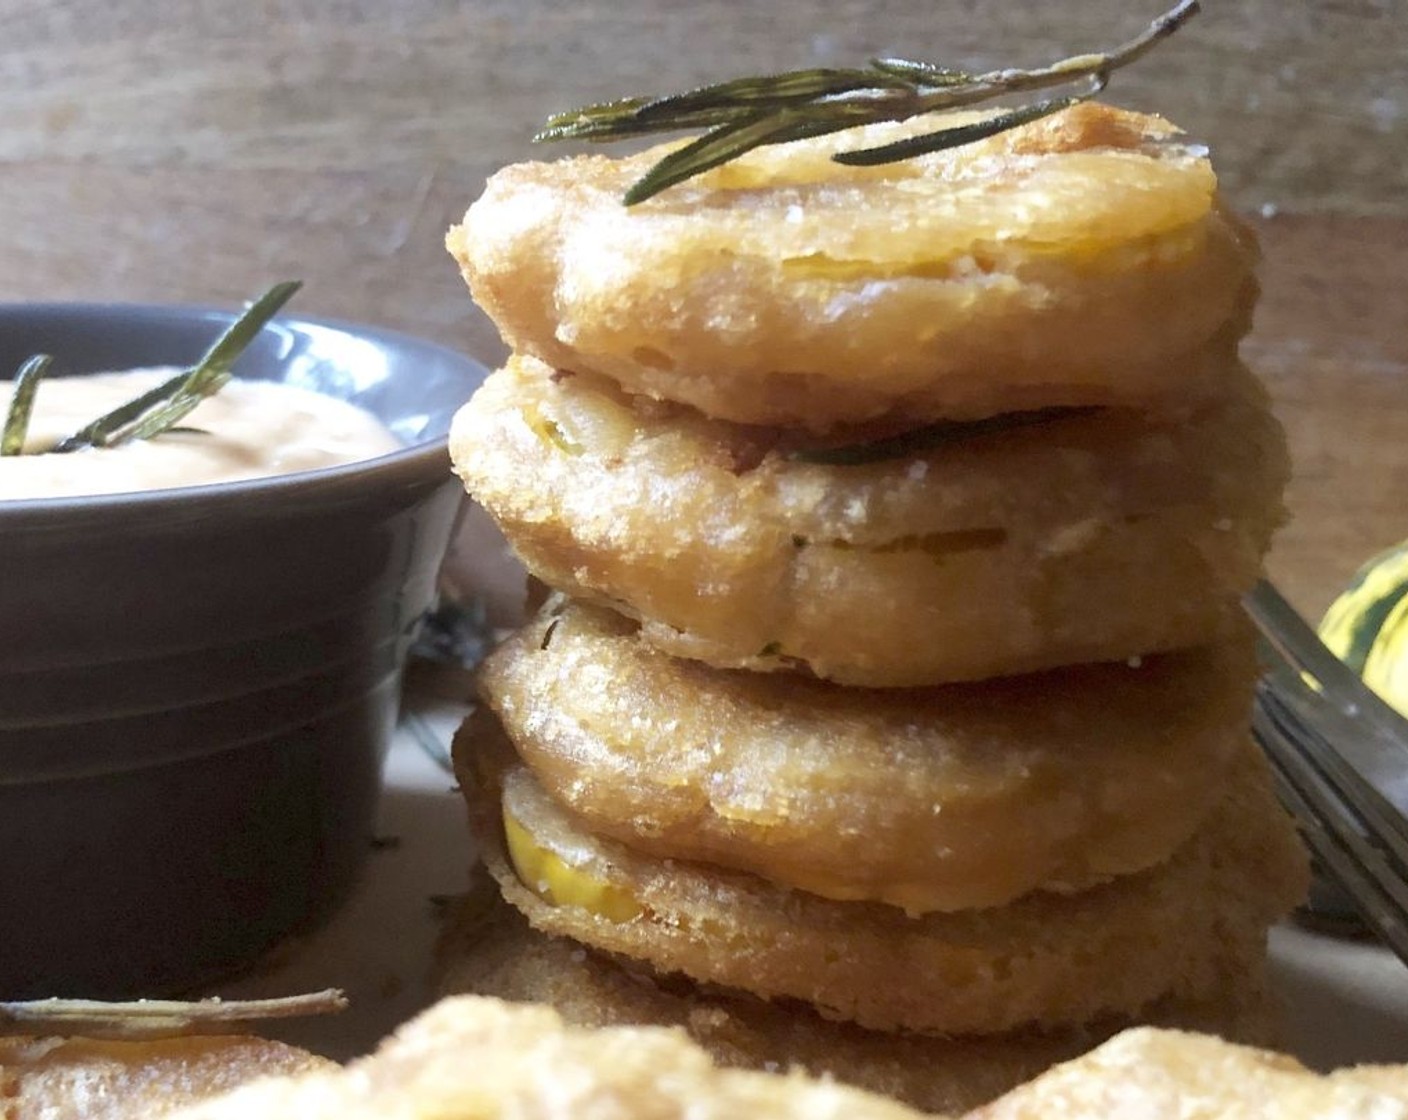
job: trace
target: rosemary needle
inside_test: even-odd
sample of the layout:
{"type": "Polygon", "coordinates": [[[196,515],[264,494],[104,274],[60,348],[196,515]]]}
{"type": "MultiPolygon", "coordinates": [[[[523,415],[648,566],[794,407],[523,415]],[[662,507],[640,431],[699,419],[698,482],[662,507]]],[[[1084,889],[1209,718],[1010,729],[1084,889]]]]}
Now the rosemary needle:
{"type": "Polygon", "coordinates": [[[963,421],[944,420],[879,439],[830,447],[802,449],[791,452],[789,458],[803,462],[843,466],[856,466],[925,453],[967,440],[1049,422],[1093,414],[1099,410],[1092,406],[1054,406],[1041,409],[1004,413],[983,419],[963,421]]]}
{"type": "Polygon", "coordinates": [[[1076,84],[1084,88],[1022,105],[980,122],[942,128],[892,144],[838,153],[832,158],[847,164],[883,164],[972,142],[1030,122],[1095,96],[1105,87],[1112,72],[1133,62],[1177,30],[1200,10],[1199,0],[1180,0],[1137,37],[1109,51],[1081,54],[1032,70],[1006,69],[979,74],[902,59],[876,59],[863,69],[812,69],[734,80],[671,96],[630,98],[581,108],[552,116],[534,139],[540,141],[572,139],[606,142],[647,134],[703,128],[710,131],[666,155],[626,192],[623,202],[631,206],[706,170],[728,162],[757,147],[829,134],[866,124],[907,119],[929,113],[983,103],[1007,95],[1076,84]]]}
{"type": "Polygon", "coordinates": [[[52,452],[65,453],[92,447],[112,447],[132,440],[149,439],[175,427],[205,398],[219,391],[230,379],[232,366],[266,324],[301,287],[300,281],[286,281],[272,287],[250,305],[221,335],[197,364],[91,422],[50,448],[52,452]]]}
{"type": "Polygon", "coordinates": [[[0,1003],[0,1033],[81,1035],[86,1037],[135,1041],[195,1035],[229,1034],[229,1025],[267,1019],[332,1014],[346,1009],[349,1003],[341,990],[327,990],[279,998],[256,1000],[207,999],[196,1002],[153,1000],[111,1003],[85,1000],[51,999],[0,1003]]]}
{"type": "Polygon", "coordinates": [[[0,433],[0,456],[22,455],[39,383],[52,363],[52,356],[39,354],[27,359],[16,374],[13,391],[3,429],[0,433]]]}

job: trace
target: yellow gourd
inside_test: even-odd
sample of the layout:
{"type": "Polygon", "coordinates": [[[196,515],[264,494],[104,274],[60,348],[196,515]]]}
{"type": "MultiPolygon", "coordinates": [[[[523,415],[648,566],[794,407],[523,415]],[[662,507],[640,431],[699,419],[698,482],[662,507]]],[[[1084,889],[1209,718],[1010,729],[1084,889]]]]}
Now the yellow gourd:
{"type": "Polygon", "coordinates": [[[1368,561],[1330,607],[1318,627],[1321,638],[1334,653],[1364,679],[1365,683],[1395,709],[1408,717],[1408,540],[1368,561]]]}

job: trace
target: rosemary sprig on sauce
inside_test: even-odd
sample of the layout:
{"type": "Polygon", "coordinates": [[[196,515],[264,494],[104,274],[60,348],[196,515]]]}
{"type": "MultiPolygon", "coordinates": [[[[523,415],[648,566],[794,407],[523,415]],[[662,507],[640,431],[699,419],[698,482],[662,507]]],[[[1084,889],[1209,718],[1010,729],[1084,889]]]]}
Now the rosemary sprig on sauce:
{"type": "Polygon", "coordinates": [[[704,128],[711,131],[664,157],[627,191],[623,201],[630,206],[757,147],[824,135],[872,123],[904,120],[920,115],[984,103],[1005,95],[1079,84],[1077,91],[1028,103],[975,123],[944,128],[881,146],[837,153],[833,158],[844,164],[864,165],[888,163],[967,144],[1047,116],[1099,94],[1114,71],[1132,63],[1178,29],[1200,10],[1199,0],[1181,0],[1134,39],[1110,51],[1082,54],[1033,70],[1005,69],[978,74],[901,59],[876,59],[863,69],[811,69],[730,81],[675,95],[624,99],[553,115],[535,141],[574,140],[605,142],[654,133],[704,128]]]}
{"type": "Polygon", "coordinates": [[[13,456],[22,454],[39,382],[45,374],[52,362],[51,355],[39,354],[27,359],[16,374],[13,392],[0,438],[0,456],[13,456]]]}
{"type": "Polygon", "coordinates": [[[333,1014],[345,1010],[349,1004],[343,992],[335,988],[282,998],[255,1000],[235,1000],[207,999],[196,1002],[153,1000],[111,1003],[95,1001],[55,999],[0,1003],[0,1033],[79,1035],[86,1037],[135,1041],[175,1037],[229,1033],[230,1025],[269,1019],[333,1014]]]}
{"type": "Polygon", "coordinates": [[[266,324],[301,287],[301,281],[287,281],[273,286],[247,308],[221,335],[196,365],[98,418],[48,449],[57,454],[88,448],[114,447],[133,440],[149,439],[174,428],[204,399],[219,391],[231,378],[232,366],[266,324]]]}

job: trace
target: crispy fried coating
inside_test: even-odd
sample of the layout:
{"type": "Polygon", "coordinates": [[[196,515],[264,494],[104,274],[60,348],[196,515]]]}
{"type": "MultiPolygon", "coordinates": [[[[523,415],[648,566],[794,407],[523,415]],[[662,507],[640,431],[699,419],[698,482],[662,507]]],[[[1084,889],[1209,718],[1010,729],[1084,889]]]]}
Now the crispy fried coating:
{"type": "MultiPolygon", "coordinates": [[[[125,1115],[169,1115],[178,1120],[488,1120],[510,1116],[525,1120],[701,1120],[749,1116],[764,1119],[916,1120],[921,1115],[905,1105],[801,1072],[765,1073],[719,1068],[683,1031],[651,1026],[578,1027],[548,1008],[508,1004],[493,998],[459,996],[443,1000],[385,1041],[376,1054],[342,1069],[276,1076],[173,1112],[130,1113],[125,1115]]],[[[1359,1067],[1318,1076],[1289,1057],[1183,1031],[1135,1027],[967,1115],[969,1120],[1097,1120],[1135,1116],[1152,1120],[1296,1120],[1325,1117],[1398,1118],[1408,1113],[1408,1066],[1359,1067]]],[[[941,1070],[981,1077],[980,1068],[941,1064],[941,1070]]],[[[920,1081],[923,1072],[909,1068],[905,1078],[920,1081]]],[[[19,1112],[20,1117],[63,1114],[19,1112]]]]}
{"type": "Polygon", "coordinates": [[[591,156],[500,169],[447,241],[473,293],[512,348],[563,369],[604,373],[628,389],[738,422],[827,428],[877,418],[918,422],[1056,405],[1137,404],[1189,391],[1230,352],[1249,323],[1256,252],[1249,233],[1222,207],[1205,151],[1180,141],[1166,120],[1090,103],[986,141],[885,166],[853,169],[831,161],[832,152],[883,142],[935,126],[931,117],[762,149],[629,209],[619,196],[664,150],[617,159],[591,156]]]}
{"type": "Polygon", "coordinates": [[[11,1120],[136,1120],[169,1116],[187,1104],[213,1097],[261,1077],[333,1068],[334,1063],[281,1043],[250,1037],[188,1037],[139,1042],[47,1037],[14,1037],[0,1038],[0,1115],[11,1120]]]}
{"type": "Polygon", "coordinates": [[[748,1117],[770,1120],[916,1120],[918,1113],[877,1096],[801,1074],[776,1075],[718,1068],[683,1032],[652,1027],[621,1027],[593,1031],[566,1025],[551,1008],[508,1005],[496,1000],[466,996],[444,1000],[398,1030],[375,1054],[340,1071],[270,1079],[181,1113],[180,1120],[638,1120],[721,1120],[748,1117]]]}
{"type": "Polygon", "coordinates": [[[1219,394],[1162,419],[1119,409],[1016,427],[856,466],[800,461],[778,433],[704,419],[692,411],[633,402],[596,380],[560,376],[532,359],[516,358],[489,379],[454,421],[450,452],[467,488],[493,515],[528,568],[544,581],[577,597],[605,601],[642,620],[644,638],[667,652],[726,667],[760,670],[799,667],[840,683],[890,688],[969,680],[1211,642],[1241,620],[1237,597],[1256,580],[1270,535],[1281,518],[1280,494],[1288,472],[1284,436],[1257,381],[1241,366],[1229,366],[1219,394]]]}
{"type": "Polygon", "coordinates": [[[1034,893],[1004,907],[907,917],[901,909],[875,903],[837,902],[708,865],[644,856],[613,840],[591,836],[550,800],[521,764],[462,746],[460,772],[480,832],[486,864],[509,900],[539,929],[705,982],[813,1004],[822,1014],[878,1030],[987,1034],[1025,1025],[1048,1027],[1082,1023],[1108,1014],[1133,1016],[1159,997],[1199,1003],[1216,995],[1231,964],[1260,956],[1267,927],[1304,897],[1306,860],[1292,826],[1270,790],[1265,761],[1247,742],[1216,806],[1199,832],[1166,863],[1074,895],[1034,893]],[[504,841],[507,824],[534,865],[511,861],[504,841]],[[556,889],[549,872],[565,882],[570,871],[570,895],[556,889]]]}
{"type": "MultiPolygon", "coordinates": [[[[553,1006],[567,1022],[590,1027],[636,1024],[683,1027],[721,1066],[770,1070],[800,1069],[891,1097],[927,1112],[960,1113],[990,1100],[1055,1063],[1080,1054],[1126,1025],[1117,1019],[1051,1032],[1023,1031],[984,1037],[942,1037],[869,1031],[854,1025],[824,1019],[803,1004],[760,1000],[741,992],[695,985],[531,929],[524,918],[501,898],[497,888],[481,874],[455,909],[438,947],[438,985],[442,996],[469,992],[553,1006]]],[[[1259,981],[1260,966],[1248,962],[1209,1005],[1188,1007],[1166,1002],[1150,1009],[1143,1020],[1212,1032],[1265,1045],[1274,1037],[1274,1014],[1259,981]]]]}
{"type": "Polygon", "coordinates": [[[1076,890],[1162,862],[1192,835],[1214,803],[1247,735],[1247,694],[1257,669],[1250,639],[1126,663],[1076,666],[1035,675],[920,690],[866,690],[784,675],[721,671],[661,654],[639,640],[635,624],[604,608],[557,600],[502,645],[480,669],[480,689],[518,752],[548,794],[594,832],[651,855],[715,863],[830,898],[888,902],[912,913],[1000,905],[1037,888],[1076,890]]]}
{"type": "Polygon", "coordinates": [[[1192,1033],[1146,1028],[1125,1032],[1088,1054],[1051,1071],[973,1114],[970,1120],[1107,1120],[1112,1117],[1138,1117],[1142,1120],[1319,1120],[1331,1118],[1408,1116],[1408,1065],[1346,1068],[1322,1077],[1285,1055],[1235,1045],[1192,1033]]]}

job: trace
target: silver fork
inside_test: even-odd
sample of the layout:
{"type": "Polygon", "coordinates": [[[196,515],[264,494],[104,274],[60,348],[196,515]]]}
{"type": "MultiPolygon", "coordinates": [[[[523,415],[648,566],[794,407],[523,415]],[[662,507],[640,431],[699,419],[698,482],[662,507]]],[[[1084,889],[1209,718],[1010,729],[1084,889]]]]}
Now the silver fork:
{"type": "Polygon", "coordinates": [[[1297,821],[1305,841],[1323,869],[1355,905],[1364,920],[1403,961],[1408,964],[1408,722],[1370,690],[1324,644],[1271,584],[1263,581],[1245,598],[1246,608],[1274,657],[1257,687],[1252,730],[1273,765],[1281,798],[1297,821]]]}

